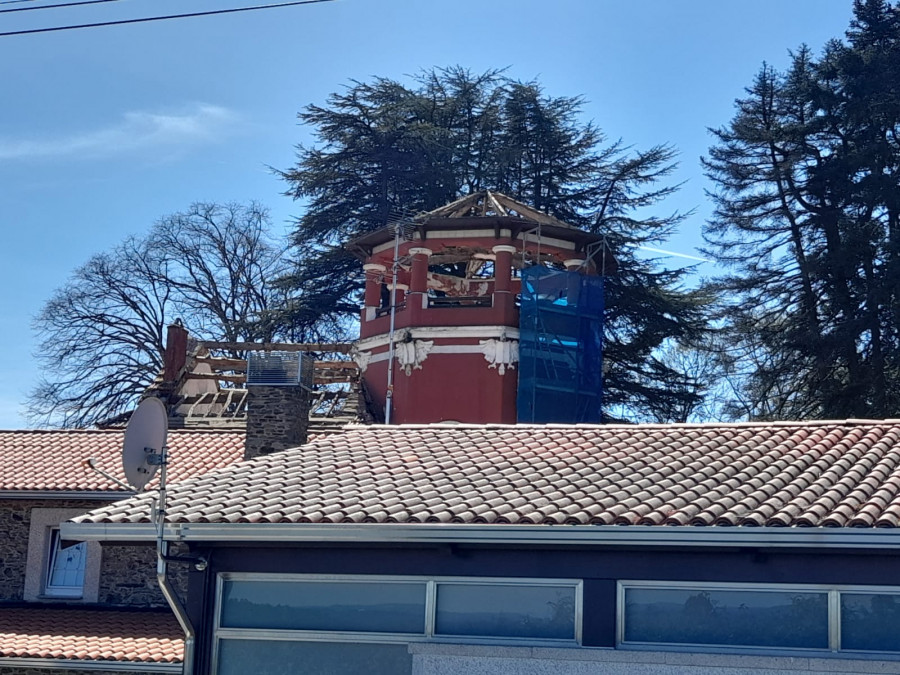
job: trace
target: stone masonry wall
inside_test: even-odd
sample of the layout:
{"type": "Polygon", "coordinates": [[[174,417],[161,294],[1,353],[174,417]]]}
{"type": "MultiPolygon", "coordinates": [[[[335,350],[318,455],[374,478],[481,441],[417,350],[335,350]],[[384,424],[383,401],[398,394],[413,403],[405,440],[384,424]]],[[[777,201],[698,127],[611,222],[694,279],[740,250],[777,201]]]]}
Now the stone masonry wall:
{"type": "MultiPolygon", "coordinates": [[[[21,601],[23,596],[26,572],[31,510],[36,507],[51,508],[77,508],[86,511],[106,504],[108,502],[81,500],[20,500],[6,499],[0,501],[0,545],[0,601],[21,601]]],[[[31,562],[42,566],[43,560],[31,562]]]]}
{"type": "MultiPolygon", "coordinates": [[[[29,565],[43,567],[44,558],[28,561],[28,548],[32,508],[78,509],[86,512],[107,503],[98,501],[60,500],[0,500],[0,602],[18,602],[24,599],[26,571],[29,565]]],[[[122,606],[167,607],[156,579],[156,551],[154,545],[131,545],[125,546],[103,545],[98,602],[102,604],[122,606]]],[[[170,578],[182,598],[186,595],[188,564],[170,564],[170,578]]],[[[174,555],[180,553],[176,546],[170,551],[174,555]]]]}
{"type": "MultiPolygon", "coordinates": [[[[104,545],[100,578],[99,603],[118,606],[168,607],[157,582],[156,573],[157,560],[155,545],[104,545]]],[[[182,599],[186,597],[188,565],[183,563],[169,563],[169,576],[175,589],[182,599]]],[[[170,555],[177,555],[181,552],[174,545],[170,550],[170,555]]]]}
{"type": "Polygon", "coordinates": [[[248,403],[245,448],[244,458],[248,459],[258,456],[299,446],[306,442],[309,419],[310,396],[308,392],[298,386],[286,387],[250,385],[248,389],[248,403]]]}

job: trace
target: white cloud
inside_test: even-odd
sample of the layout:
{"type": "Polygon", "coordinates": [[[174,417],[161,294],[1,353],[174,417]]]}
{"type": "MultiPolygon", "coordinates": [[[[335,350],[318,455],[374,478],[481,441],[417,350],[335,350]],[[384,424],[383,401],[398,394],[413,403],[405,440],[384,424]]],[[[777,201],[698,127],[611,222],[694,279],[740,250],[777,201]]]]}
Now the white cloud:
{"type": "Polygon", "coordinates": [[[205,104],[198,104],[178,113],[159,113],[143,111],[128,112],[118,121],[108,126],[90,131],[55,137],[24,139],[0,137],[0,160],[13,160],[70,157],[95,159],[127,154],[152,149],[157,157],[160,152],[167,154],[185,149],[190,146],[215,142],[234,130],[239,120],[238,115],[227,108],[205,104]]]}

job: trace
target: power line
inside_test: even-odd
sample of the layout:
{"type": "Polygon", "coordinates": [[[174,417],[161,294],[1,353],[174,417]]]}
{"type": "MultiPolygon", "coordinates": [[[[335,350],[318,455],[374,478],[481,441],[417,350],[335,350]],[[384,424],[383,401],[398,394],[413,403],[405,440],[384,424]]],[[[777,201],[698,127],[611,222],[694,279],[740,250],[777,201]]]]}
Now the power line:
{"type": "MultiPolygon", "coordinates": [[[[61,3],[48,5],[32,6],[23,7],[0,10],[0,14],[5,13],[21,12],[48,9],[71,7],[84,5],[88,5],[120,1],[118,0],[80,0],[76,2],[61,3]]],[[[10,0],[13,2],[20,2],[26,0],[10,0]]]]}
{"type": "Polygon", "coordinates": [[[0,5],[15,4],[19,4],[25,2],[33,2],[36,0],[0,0],[0,5]]]}
{"type": "Polygon", "coordinates": [[[84,24],[60,26],[4,32],[0,32],[0,37],[4,37],[90,28],[158,21],[174,19],[216,15],[284,7],[331,2],[335,0],[297,0],[292,2],[275,3],[245,7],[187,13],[130,19],[84,24]]]}

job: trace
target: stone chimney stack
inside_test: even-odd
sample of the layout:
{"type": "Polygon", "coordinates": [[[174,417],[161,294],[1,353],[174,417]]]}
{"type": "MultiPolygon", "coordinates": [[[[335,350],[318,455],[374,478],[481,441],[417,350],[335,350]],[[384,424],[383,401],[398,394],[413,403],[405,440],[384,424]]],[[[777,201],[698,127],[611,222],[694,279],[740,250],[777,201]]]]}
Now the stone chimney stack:
{"type": "Polygon", "coordinates": [[[273,370],[263,370],[255,374],[252,358],[249,362],[247,385],[247,414],[244,459],[249,459],[259,456],[303,445],[307,440],[310,406],[310,388],[312,384],[312,363],[301,360],[299,368],[301,376],[292,382],[278,382],[279,374],[273,375],[273,370]],[[304,377],[304,364],[308,366],[304,377]]]}

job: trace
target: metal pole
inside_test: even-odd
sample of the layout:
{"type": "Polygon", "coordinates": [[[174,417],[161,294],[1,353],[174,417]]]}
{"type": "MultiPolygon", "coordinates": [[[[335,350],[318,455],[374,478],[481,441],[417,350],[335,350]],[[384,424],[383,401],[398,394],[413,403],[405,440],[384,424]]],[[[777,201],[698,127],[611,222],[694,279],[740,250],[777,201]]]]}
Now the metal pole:
{"type": "Polygon", "coordinates": [[[391,424],[393,388],[393,379],[395,347],[396,292],[399,261],[399,247],[401,231],[401,226],[398,222],[395,226],[395,237],[392,268],[392,283],[390,295],[389,349],[388,354],[386,399],[385,404],[385,424],[391,424]]]}
{"type": "Polygon", "coordinates": [[[157,530],[157,579],[164,596],[185,634],[182,675],[192,675],[194,671],[194,655],[196,631],[191,623],[185,607],[179,599],[167,576],[167,566],[168,542],[164,541],[164,532],[166,512],[166,489],[167,449],[164,445],[160,451],[160,482],[159,486],[156,524],[157,530]]]}

